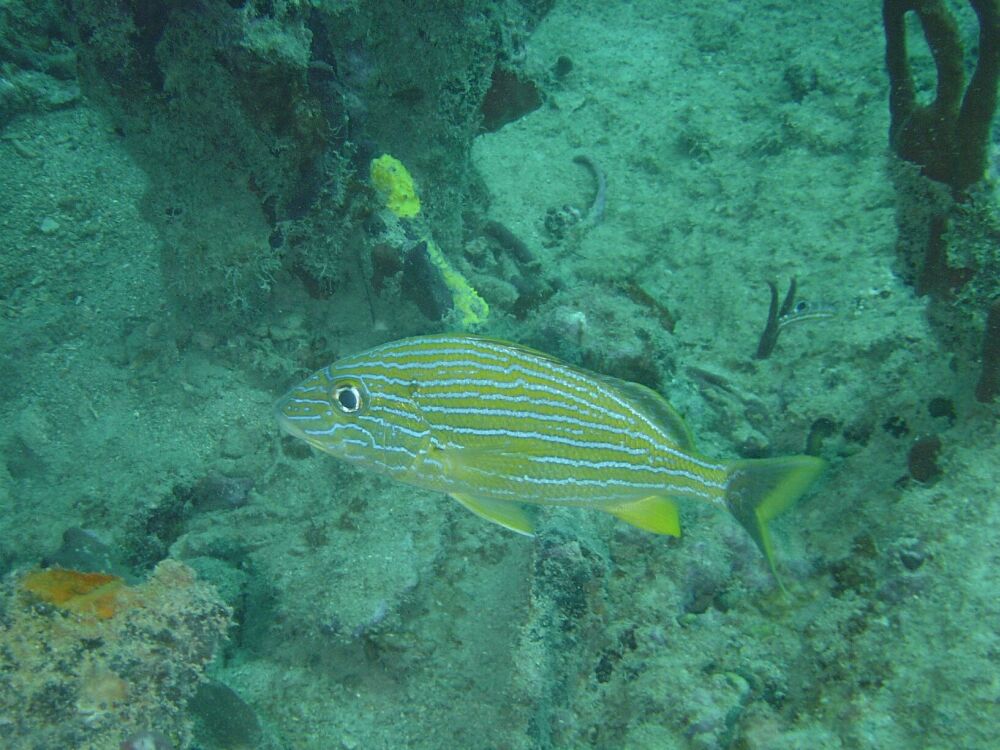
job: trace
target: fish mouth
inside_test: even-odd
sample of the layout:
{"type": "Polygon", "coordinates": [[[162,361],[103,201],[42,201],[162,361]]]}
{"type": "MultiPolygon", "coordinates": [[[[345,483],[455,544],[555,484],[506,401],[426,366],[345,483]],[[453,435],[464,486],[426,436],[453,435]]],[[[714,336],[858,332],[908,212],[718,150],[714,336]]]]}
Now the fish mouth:
{"type": "Polygon", "coordinates": [[[286,413],[285,408],[288,402],[288,396],[286,395],[277,400],[274,404],[272,412],[279,427],[283,432],[294,435],[296,435],[286,413]]]}
{"type": "Polygon", "coordinates": [[[281,431],[294,437],[302,439],[308,439],[301,422],[303,415],[299,400],[295,398],[295,390],[286,394],[276,401],[273,407],[274,417],[281,431]]]}
{"type": "Polygon", "coordinates": [[[303,437],[300,430],[298,430],[294,424],[289,418],[287,411],[287,406],[289,402],[289,393],[275,401],[273,408],[273,415],[279,427],[282,432],[296,437],[303,437]]]}
{"type": "Polygon", "coordinates": [[[329,401],[322,397],[317,397],[316,389],[299,386],[293,389],[276,401],[273,407],[273,414],[280,429],[285,433],[318,446],[322,443],[316,436],[317,430],[322,433],[332,425],[333,419],[329,401]]]}

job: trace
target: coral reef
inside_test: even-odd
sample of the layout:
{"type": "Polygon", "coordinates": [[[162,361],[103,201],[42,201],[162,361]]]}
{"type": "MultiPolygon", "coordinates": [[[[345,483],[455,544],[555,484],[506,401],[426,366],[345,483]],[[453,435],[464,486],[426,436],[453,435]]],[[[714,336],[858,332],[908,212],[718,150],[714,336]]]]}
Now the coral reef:
{"type": "Polygon", "coordinates": [[[132,735],[153,731],[169,738],[174,748],[187,748],[191,737],[190,721],[184,711],[229,624],[229,612],[210,586],[197,581],[191,568],[170,560],[160,562],[147,582],[130,588],[115,576],[62,570],[45,570],[7,578],[0,593],[0,742],[12,750],[39,750],[61,747],[100,750],[116,747],[132,735]]]}

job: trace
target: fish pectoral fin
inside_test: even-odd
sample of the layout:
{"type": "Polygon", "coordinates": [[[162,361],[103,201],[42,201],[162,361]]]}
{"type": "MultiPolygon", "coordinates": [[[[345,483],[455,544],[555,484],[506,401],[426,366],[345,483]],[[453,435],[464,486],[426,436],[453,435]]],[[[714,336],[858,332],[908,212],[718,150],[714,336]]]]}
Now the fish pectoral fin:
{"type": "Polygon", "coordinates": [[[641,529],[655,533],[679,537],[681,533],[679,513],[676,503],[672,499],[661,496],[651,496],[641,499],[602,507],[603,510],[632,525],[641,529]]]}
{"type": "Polygon", "coordinates": [[[523,535],[534,536],[534,526],[531,520],[524,510],[516,504],[508,501],[474,497],[467,494],[453,493],[452,497],[466,508],[480,517],[523,535]]]}
{"type": "Polygon", "coordinates": [[[473,485],[490,481],[494,478],[527,473],[531,470],[530,462],[533,455],[539,455],[522,451],[518,452],[503,446],[492,448],[448,448],[439,453],[446,474],[450,477],[473,485]]]}

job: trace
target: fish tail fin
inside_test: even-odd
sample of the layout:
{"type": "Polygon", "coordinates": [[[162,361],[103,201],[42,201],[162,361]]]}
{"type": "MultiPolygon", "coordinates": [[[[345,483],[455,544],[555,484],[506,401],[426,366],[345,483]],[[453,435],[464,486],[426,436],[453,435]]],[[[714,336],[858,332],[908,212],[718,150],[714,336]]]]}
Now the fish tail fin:
{"type": "Polygon", "coordinates": [[[726,504],[730,511],[749,534],[763,554],[779,586],[784,587],[777,573],[773,551],[767,523],[795,503],[815,480],[825,467],[825,461],[814,456],[799,455],[777,458],[738,460],[729,464],[725,498],[726,504]]]}

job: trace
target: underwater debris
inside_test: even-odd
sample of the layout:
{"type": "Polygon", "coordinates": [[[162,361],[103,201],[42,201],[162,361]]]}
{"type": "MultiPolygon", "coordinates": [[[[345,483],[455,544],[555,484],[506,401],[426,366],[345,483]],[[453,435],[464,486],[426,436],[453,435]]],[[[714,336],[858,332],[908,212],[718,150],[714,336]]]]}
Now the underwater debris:
{"type": "Polygon", "coordinates": [[[607,186],[605,174],[595,161],[586,155],[580,154],[573,158],[574,163],[580,164],[586,167],[594,177],[596,184],[595,196],[584,218],[584,222],[589,225],[595,225],[601,223],[606,205],[607,186]]]}
{"type": "Polygon", "coordinates": [[[570,204],[565,204],[558,208],[552,207],[546,210],[543,220],[543,228],[550,239],[544,245],[551,248],[563,241],[571,232],[595,226],[601,222],[605,210],[607,197],[606,175],[593,159],[581,154],[573,158],[574,163],[581,164],[591,172],[596,184],[595,196],[586,210],[570,204]]]}
{"type": "Polygon", "coordinates": [[[792,324],[808,320],[822,319],[833,317],[833,312],[825,308],[814,308],[805,302],[795,303],[797,284],[796,277],[791,277],[789,288],[779,308],[777,285],[771,281],[766,281],[770,291],[770,304],[767,322],[760,338],[754,359],[764,359],[770,356],[776,345],[782,330],[792,324]]]}

